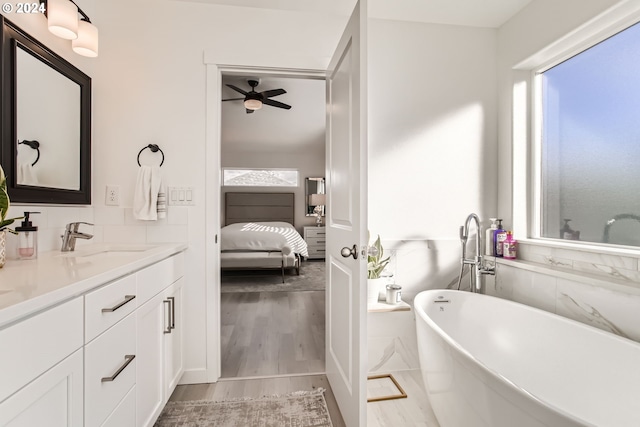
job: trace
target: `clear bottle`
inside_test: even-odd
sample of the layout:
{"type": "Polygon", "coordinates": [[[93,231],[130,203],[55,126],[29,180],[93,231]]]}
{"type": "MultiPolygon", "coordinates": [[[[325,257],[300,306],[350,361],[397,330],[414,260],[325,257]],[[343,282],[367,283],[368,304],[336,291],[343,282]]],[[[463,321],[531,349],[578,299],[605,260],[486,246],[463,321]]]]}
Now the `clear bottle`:
{"type": "Polygon", "coordinates": [[[498,218],[498,227],[494,233],[494,247],[496,257],[503,257],[503,243],[507,236],[506,231],[502,227],[502,220],[498,218]]]}
{"type": "Polygon", "coordinates": [[[489,256],[495,256],[494,233],[498,228],[498,224],[497,221],[501,221],[501,219],[494,218],[490,218],[491,222],[490,228],[486,229],[485,250],[485,254],[489,256]]]}
{"type": "Polygon", "coordinates": [[[37,248],[38,244],[37,239],[37,233],[38,227],[33,225],[30,219],[30,214],[37,214],[40,212],[24,212],[24,219],[20,226],[16,227],[15,230],[18,235],[18,240],[17,255],[18,259],[24,260],[37,259],[37,248]]]}
{"type": "Polygon", "coordinates": [[[517,241],[513,237],[512,231],[508,231],[507,236],[503,244],[503,257],[506,259],[516,259],[517,253],[517,241]]]}

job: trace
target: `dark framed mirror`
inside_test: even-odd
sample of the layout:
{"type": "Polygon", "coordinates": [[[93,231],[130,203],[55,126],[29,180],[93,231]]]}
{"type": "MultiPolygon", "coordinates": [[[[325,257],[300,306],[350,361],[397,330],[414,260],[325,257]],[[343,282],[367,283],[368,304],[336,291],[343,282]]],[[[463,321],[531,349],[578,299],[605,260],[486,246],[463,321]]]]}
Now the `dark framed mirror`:
{"type": "Polygon", "coordinates": [[[12,23],[0,15],[3,30],[0,42],[2,113],[2,127],[0,161],[7,177],[8,191],[12,202],[54,204],[91,204],[91,78],[12,23]]]}

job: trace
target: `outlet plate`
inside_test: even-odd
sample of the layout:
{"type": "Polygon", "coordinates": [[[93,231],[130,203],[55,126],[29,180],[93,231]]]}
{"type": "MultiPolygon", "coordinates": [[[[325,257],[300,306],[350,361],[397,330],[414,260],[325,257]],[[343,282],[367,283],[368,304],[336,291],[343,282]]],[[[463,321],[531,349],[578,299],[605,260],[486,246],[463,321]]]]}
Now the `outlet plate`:
{"type": "Polygon", "coordinates": [[[105,205],[112,206],[120,206],[120,186],[108,185],[106,187],[105,201],[105,205]]]}

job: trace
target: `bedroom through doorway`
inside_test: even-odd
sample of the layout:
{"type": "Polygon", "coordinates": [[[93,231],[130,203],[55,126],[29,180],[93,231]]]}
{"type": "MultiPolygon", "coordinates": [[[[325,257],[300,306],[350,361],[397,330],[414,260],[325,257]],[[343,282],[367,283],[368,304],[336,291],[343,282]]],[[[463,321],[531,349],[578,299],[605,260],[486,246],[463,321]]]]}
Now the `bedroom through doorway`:
{"type": "Polygon", "coordinates": [[[221,379],[320,374],[325,372],[325,263],[316,246],[321,228],[316,227],[316,216],[310,208],[305,182],[307,178],[323,178],[325,174],[325,85],[324,79],[264,73],[222,72],[221,139],[221,258],[220,312],[221,332],[221,379]],[[309,255],[309,241],[314,245],[309,255]]]}

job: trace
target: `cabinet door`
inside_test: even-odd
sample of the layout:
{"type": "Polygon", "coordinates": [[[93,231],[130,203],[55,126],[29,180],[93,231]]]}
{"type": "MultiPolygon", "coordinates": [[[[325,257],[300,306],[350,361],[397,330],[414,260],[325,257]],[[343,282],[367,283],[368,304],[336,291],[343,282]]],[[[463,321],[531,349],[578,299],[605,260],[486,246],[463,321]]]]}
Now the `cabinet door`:
{"type": "Polygon", "coordinates": [[[165,298],[170,301],[170,326],[171,332],[165,335],[165,401],[168,400],[171,394],[177,385],[183,373],[183,332],[184,330],[182,308],[184,278],[181,278],[168,288],[165,294],[165,298]]]}
{"type": "Polygon", "coordinates": [[[59,427],[81,427],[83,423],[83,350],[78,350],[0,404],[0,425],[8,427],[31,427],[36,426],[59,427]]]}
{"type": "Polygon", "coordinates": [[[164,402],[163,354],[164,346],[164,329],[167,310],[163,294],[158,294],[136,310],[137,326],[136,359],[136,425],[140,427],[152,426],[163,408],[164,402]]]}

